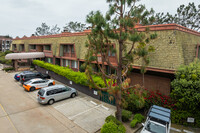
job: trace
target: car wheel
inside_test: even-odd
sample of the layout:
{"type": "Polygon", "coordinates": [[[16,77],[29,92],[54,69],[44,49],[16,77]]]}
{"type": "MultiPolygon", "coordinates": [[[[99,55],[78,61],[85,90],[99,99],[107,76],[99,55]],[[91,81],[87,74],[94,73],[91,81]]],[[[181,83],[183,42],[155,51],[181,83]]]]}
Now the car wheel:
{"type": "Polygon", "coordinates": [[[34,91],[35,89],[35,87],[31,87],[30,90],[30,91],[34,91]]]}
{"type": "Polygon", "coordinates": [[[71,96],[73,98],[77,95],[74,93],[72,93],[71,96]]]}
{"type": "Polygon", "coordinates": [[[49,83],[48,86],[52,86],[53,84],[54,83],[49,83]]]}
{"type": "Polygon", "coordinates": [[[52,99],[48,101],[48,104],[51,105],[54,103],[54,100],[52,99]]]}

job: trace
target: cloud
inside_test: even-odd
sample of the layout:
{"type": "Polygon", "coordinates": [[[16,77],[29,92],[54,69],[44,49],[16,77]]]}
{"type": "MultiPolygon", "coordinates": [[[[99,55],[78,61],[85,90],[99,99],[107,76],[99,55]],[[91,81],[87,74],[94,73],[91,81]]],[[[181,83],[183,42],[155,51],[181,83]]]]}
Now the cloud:
{"type": "MultiPolygon", "coordinates": [[[[105,14],[108,9],[108,5],[105,0],[1,0],[0,17],[0,35],[6,35],[8,34],[14,37],[26,35],[29,36],[34,33],[36,28],[41,25],[42,22],[44,22],[50,26],[58,24],[61,29],[70,21],[76,21],[84,23],[86,19],[86,15],[91,11],[95,11],[99,10],[105,14]]],[[[194,2],[199,4],[199,0],[161,0],[147,0],[143,0],[141,1],[149,10],[152,6],[156,12],[165,12],[169,11],[171,13],[175,13],[177,8],[182,4],[186,4],[186,5],[190,2],[194,2]]]]}

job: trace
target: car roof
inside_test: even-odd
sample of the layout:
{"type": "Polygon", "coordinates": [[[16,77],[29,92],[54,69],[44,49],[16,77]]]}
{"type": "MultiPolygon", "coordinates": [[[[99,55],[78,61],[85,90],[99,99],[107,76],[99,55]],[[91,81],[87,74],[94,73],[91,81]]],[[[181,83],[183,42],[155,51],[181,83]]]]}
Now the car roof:
{"type": "Polygon", "coordinates": [[[64,87],[66,86],[59,84],[57,84],[55,85],[43,88],[42,89],[46,91],[55,89],[59,88],[64,87]]]}
{"type": "Polygon", "coordinates": [[[33,82],[37,81],[44,80],[40,78],[35,78],[33,79],[29,80],[33,82]]]}
{"type": "Polygon", "coordinates": [[[31,74],[35,72],[30,71],[24,71],[17,74],[31,74]]]}
{"type": "Polygon", "coordinates": [[[166,108],[161,107],[156,105],[153,105],[150,109],[148,115],[150,117],[155,118],[159,120],[161,120],[168,123],[170,122],[171,112],[171,110],[166,108]]]}

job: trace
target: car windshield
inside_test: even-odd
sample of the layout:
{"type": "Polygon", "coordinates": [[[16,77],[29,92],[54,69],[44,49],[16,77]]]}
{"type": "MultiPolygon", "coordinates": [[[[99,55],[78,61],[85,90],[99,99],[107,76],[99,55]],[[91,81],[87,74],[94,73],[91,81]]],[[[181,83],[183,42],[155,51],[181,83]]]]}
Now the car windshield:
{"type": "Polygon", "coordinates": [[[150,132],[155,133],[166,133],[166,128],[164,126],[154,123],[150,121],[147,123],[147,125],[145,129],[150,132]]]}
{"type": "Polygon", "coordinates": [[[40,96],[43,96],[45,92],[43,89],[40,89],[38,93],[40,96]]]}

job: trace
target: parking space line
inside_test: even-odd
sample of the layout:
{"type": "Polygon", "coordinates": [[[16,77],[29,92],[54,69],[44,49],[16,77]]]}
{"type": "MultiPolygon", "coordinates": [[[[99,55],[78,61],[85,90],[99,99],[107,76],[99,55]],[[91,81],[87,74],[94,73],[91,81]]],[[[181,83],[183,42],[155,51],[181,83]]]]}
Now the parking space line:
{"type": "Polygon", "coordinates": [[[101,104],[97,106],[96,106],[84,111],[77,114],[73,116],[69,117],[68,118],[72,120],[74,117],[75,119],[75,117],[90,111],[91,110],[97,108],[101,106],[101,104]]]}
{"type": "Polygon", "coordinates": [[[0,105],[1,107],[4,112],[5,113],[7,118],[14,129],[15,129],[16,133],[20,133],[18,131],[11,120],[7,113],[1,104],[0,105]]]}
{"type": "MultiPolygon", "coordinates": [[[[53,106],[55,109],[56,107],[56,109],[61,107],[65,105],[71,103],[69,102],[73,102],[72,101],[70,101],[59,105],[53,106]]],[[[82,99],[86,99],[86,97],[82,98],[77,97],[77,98],[73,100],[74,103],[74,101],[82,99]]]]}

